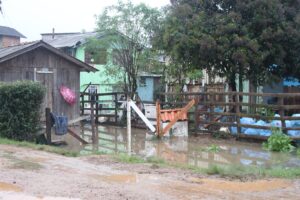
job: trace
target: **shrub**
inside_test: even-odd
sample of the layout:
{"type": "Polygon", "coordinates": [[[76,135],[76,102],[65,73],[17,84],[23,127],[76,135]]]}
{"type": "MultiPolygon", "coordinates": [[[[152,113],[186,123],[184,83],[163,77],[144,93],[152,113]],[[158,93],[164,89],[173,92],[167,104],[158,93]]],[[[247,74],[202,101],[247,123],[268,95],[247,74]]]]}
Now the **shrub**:
{"type": "Polygon", "coordinates": [[[41,103],[42,103],[45,91],[45,88],[40,84],[28,81],[19,81],[12,83],[0,83],[0,137],[3,137],[11,139],[18,140],[34,141],[35,137],[35,134],[38,129],[40,110],[41,103]]]}
{"type": "Polygon", "coordinates": [[[263,143],[263,147],[268,150],[272,151],[283,152],[289,152],[293,150],[294,148],[291,144],[291,140],[288,135],[283,134],[281,129],[277,128],[272,130],[272,134],[268,139],[266,143],[263,143]]]}

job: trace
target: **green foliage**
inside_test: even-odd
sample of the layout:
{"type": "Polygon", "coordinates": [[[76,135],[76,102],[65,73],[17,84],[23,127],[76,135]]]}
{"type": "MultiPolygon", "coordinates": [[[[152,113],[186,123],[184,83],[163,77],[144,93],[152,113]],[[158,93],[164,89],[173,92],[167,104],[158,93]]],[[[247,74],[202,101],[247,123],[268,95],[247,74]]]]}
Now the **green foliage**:
{"type": "Polygon", "coordinates": [[[4,137],[16,140],[20,140],[35,141],[35,134],[38,129],[38,127],[40,116],[40,106],[43,100],[45,88],[39,84],[27,81],[21,81],[23,82],[5,83],[0,83],[0,106],[1,104],[0,113],[0,137],[4,137]]]}
{"type": "Polygon", "coordinates": [[[220,147],[214,144],[211,145],[205,149],[207,150],[205,151],[217,153],[222,149],[220,147]]]}
{"type": "Polygon", "coordinates": [[[164,50],[172,57],[172,61],[178,66],[184,66],[186,71],[197,69],[205,69],[214,76],[218,75],[222,77],[226,77],[232,89],[236,91],[236,81],[237,77],[242,80],[249,79],[253,85],[257,86],[273,80],[273,76],[292,75],[299,77],[300,71],[300,61],[299,56],[300,48],[299,44],[300,40],[300,19],[299,15],[300,11],[300,5],[299,1],[274,0],[247,0],[243,1],[225,0],[219,1],[203,0],[199,1],[181,0],[172,0],[172,5],[167,8],[166,14],[166,18],[160,31],[160,36],[156,38],[156,46],[164,50]]]}
{"type": "Polygon", "coordinates": [[[161,23],[161,12],[155,8],[151,8],[143,4],[134,5],[131,1],[118,1],[118,4],[112,6],[106,7],[102,13],[97,18],[97,31],[100,39],[92,39],[88,45],[88,49],[96,49],[100,46],[112,50],[113,63],[111,63],[112,67],[116,68],[115,74],[122,76],[121,80],[123,81],[125,92],[135,92],[137,88],[137,78],[138,72],[142,69],[147,69],[154,63],[151,61],[155,60],[155,52],[151,50],[151,41],[161,23]]]}
{"type": "Polygon", "coordinates": [[[272,151],[283,152],[291,152],[295,147],[291,145],[291,139],[286,135],[282,133],[281,129],[276,128],[278,129],[272,129],[272,135],[268,138],[267,142],[263,143],[263,147],[268,150],[272,151]]]}
{"type": "Polygon", "coordinates": [[[208,174],[211,175],[223,174],[224,173],[224,169],[221,167],[217,165],[213,165],[209,167],[204,171],[208,174]]]}
{"type": "Polygon", "coordinates": [[[261,108],[259,108],[257,112],[257,114],[262,115],[260,116],[274,117],[275,113],[272,109],[263,107],[261,108]]]}
{"type": "Polygon", "coordinates": [[[12,140],[5,138],[1,138],[0,136],[0,144],[12,145],[20,147],[32,148],[31,149],[44,151],[57,154],[62,155],[69,157],[75,157],[79,155],[79,153],[77,152],[69,151],[65,149],[57,147],[45,145],[36,144],[31,142],[22,141],[18,141],[12,140]]]}

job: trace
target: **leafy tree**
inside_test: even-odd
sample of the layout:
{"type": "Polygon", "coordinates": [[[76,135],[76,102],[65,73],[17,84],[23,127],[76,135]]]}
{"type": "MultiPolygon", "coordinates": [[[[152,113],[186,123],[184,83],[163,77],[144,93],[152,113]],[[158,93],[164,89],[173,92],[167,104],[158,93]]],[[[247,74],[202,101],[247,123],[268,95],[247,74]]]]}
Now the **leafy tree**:
{"type": "Polygon", "coordinates": [[[213,0],[171,0],[171,6],[167,7],[168,12],[160,34],[156,41],[157,45],[166,50],[175,62],[185,65],[187,70],[194,69],[206,69],[211,74],[227,78],[228,83],[232,90],[236,91],[236,80],[239,79],[240,85],[244,79],[249,79],[253,85],[258,86],[273,78],[273,75],[279,75],[294,74],[299,76],[299,44],[300,0],[213,0]]]}
{"type": "Polygon", "coordinates": [[[145,4],[134,5],[131,1],[124,2],[120,0],[117,5],[106,7],[102,13],[97,18],[97,31],[102,39],[100,40],[93,40],[89,46],[91,48],[95,48],[100,45],[105,46],[110,49],[112,49],[113,63],[113,68],[119,67],[119,70],[114,70],[122,77],[124,85],[124,92],[135,92],[137,88],[137,73],[150,62],[149,57],[153,57],[150,44],[153,37],[160,25],[161,15],[160,11],[156,9],[147,7],[145,4]]]}

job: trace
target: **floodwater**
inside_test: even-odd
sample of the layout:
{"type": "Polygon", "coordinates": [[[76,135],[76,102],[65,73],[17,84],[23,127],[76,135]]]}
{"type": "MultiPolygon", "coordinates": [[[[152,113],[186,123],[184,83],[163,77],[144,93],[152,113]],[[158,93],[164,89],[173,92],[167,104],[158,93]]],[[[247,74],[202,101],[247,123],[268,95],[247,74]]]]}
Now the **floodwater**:
{"type": "MultiPolygon", "coordinates": [[[[276,153],[263,150],[260,143],[243,142],[232,139],[227,140],[221,139],[214,139],[203,136],[173,137],[158,139],[154,136],[147,134],[146,130],[142,129],[136,129],[132,128],[132,141],[131,146],[132,154],[140,156],[144,158],[153,157],[163,158],[166,161],[181,164],[188,164],[192,166],[197,166],[203,168],[207,168],[213,165],[236,165],[260,166],[267,167],[275,166],[292,167],[300,167],[300,158],[294,155],[285,153],[276,153]]],[[[127,141],[126,128],[110,126],[98,126],[99,142],[97,145],[87,145],[83,146],[69,136],[66,139],[68,144],[66,148],[75,151],[80,151],[81,154],[88,154],[91,152],[96,151],[104,153],[127,153],[127,141]]],[[[91,142],[91,129],[89,125],[85,125],[81,130],[81,134],[87,141],[91,142]]]]}

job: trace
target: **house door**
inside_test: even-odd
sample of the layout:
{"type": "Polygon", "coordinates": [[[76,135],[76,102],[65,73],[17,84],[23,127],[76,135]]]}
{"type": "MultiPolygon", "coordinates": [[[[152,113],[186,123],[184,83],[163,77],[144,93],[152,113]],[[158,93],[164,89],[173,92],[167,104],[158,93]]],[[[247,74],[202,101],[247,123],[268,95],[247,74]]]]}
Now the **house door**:
{"type": "Polygon", "coordinates": [[[51,109],[52,112],[53,108],[53,102],[54,96],[53,92],[54,86],[54,77],[53,70],[46,68],[47,69],[35,70],[35,81],[45,86],[46,90],[43,102],[41,106],[41,111],[42,115],[41,117],[42,121],[45,121],[45,108],[47,108],[47,107],[51,109]]]}

